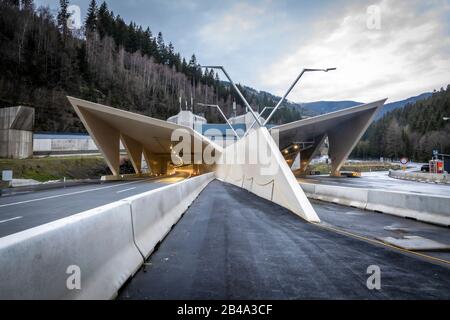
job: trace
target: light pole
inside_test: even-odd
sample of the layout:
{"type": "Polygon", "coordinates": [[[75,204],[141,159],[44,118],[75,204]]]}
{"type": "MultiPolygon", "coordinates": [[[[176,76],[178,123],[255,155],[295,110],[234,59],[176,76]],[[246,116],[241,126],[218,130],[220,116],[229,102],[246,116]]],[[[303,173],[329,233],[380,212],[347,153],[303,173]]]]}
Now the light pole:
{"type": "Polygon", "coordinates": [[[443,120],[446,121],[450,120],[450,117],[443,117],[443,120]]]}
{"type": "Polygon", "coordinates": [[[222,70],[222,71],[228,79],[233,87],[240,97],[246,106],[251,112],[256,121],[261,125],[263,125],[262,124],[256,114],[243,95],[224,68],[223,66],[201,66],[201,68],[218,69],[222,70]]]}
{"type": "Polygon", "coordinates": [[[303,75],[304,73],[309,72],[313,72],[320,71],[324,72],[333,71],[337,69],[335,68],[327,68],[325,69],[303,69],[296,79],[291,85],[287,91],[284,95],[280,100],[264,123],[263,125],[266,126],[267,124],[270,120],[279,107],[284,101],[289,94],[300,79],[303,75]]]}
{"type": "Polygon", "coordinates": [[[208,107],[214,107],[218,109],[220,113],[227,123],[232,130],[234,134],[237,138],[239,140],[240,138],[236,131],[235,130],[232,126],[228,119],[223,112],[219,105],[209,104],[197,103],[197,105],[208,107]]]}
{"type": "MultiPolygon", "coordinates": [[[[260,118],[262,118],[262,116],[266,110],[270,109],[274,109],[274,107],[264,107],[262,111],[259,115],[260,118]]],[[[253,128],[256,123],[256,119],[252,124],[247,130],[244,135],[245,137],[249,131],[253,128]]]]}

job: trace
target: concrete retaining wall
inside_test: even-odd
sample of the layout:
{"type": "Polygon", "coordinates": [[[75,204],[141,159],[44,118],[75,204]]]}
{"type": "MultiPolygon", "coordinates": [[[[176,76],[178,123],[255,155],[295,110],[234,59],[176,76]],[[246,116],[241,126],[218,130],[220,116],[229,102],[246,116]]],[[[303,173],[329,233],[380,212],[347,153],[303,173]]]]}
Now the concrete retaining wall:
{"type": "Polygon", "coordinates": [[[390,177],[399,179],[417,181],[433,183],[437,183],[450,184],[450,178],[449,174],[436,174],[417,172],[406,172],[389,170],[389,175],[390,177]]]}
{"type": "Polygon", "coordinates": [[[34,139],[34,144],[33,151],[39,153],[49,152],[47,153],[55,152],[72,152],[76,151],[81,152],[91,152],[95,151],[99,152],[98,148],[90,137],[82,138],[70,139],[34,139]]]}
{"type": "Polygon", "coordinates": [[[115,297],[119,289],[129,277],[135,273],[160,240],[165,236],[187,208],[203,189],[214,177],[212,173],[184,181],[140,195],[129,198],[14,234],[0,239],[0,299],[110,299],[115,297]],[[67,284],[77,284],[72,281],[77,273],[71,266],[79,269],[81,289],[68,290],[67,284]]]}
{"type": "MultiPolygon", "coordinates": [[[[94,141],[89,135],[67,134],[50,134],[40,133],[33,136],[33,153],[37,155],[58,154],[73,154],[96,153],[101,153],[94,141]]],[[[122,141],[120,141],[120,151],[125,151],[122,141]]]]}
{"type": "Polygon", "coordinates": [[[414,193],[400,192],[394,192],[374,189],[356,188],[314,184],[302,183],[300,185],[309,198],[355,207],[368,210],[377,211],[393,215],[410,218],[429,223],[446,226],[450,226],[450,197],[426,195],[422,195],[414,193]]]}

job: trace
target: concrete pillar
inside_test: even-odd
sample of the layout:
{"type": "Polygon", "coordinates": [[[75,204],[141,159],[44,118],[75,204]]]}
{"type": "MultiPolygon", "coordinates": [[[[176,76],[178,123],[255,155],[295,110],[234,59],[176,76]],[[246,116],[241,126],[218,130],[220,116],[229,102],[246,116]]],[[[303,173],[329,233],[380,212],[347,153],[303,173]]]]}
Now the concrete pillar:
{"type": "Polygon", "coordinates": [[[295,173],[299,173],[301,174],[305,172],[307,167],[314,156],[316,156],[320,148],[323,144],[326,137],[325,133],[323,135],[315,137],[314,140],[314,144],[309,148],[300,152],[300,169],[295,173]]]}
{"type": "Polygon", "coordinates": [[[102,152],[109,167],[113,175],[120,175],[120,132],[106,123],[106,122],[90,113],[90,112],[84,109],[80,108],[79,111],[81,114],[86,128],[98,147],[102,152]]]}
{"type": "Polygon", "coordinates": [[[165,174],[167,173],[168,165],[170,161],[170,154],[169,156],[165,155],[156,155],[152,153],[144,148],[143,153],[148,166],[151,170],[152,175],[153,174],[165,174]]]}
{"type": "Polygon", "coordinates": [[[126,149],[131,161],[136,174],[141,174],[141,168],[142,158],[143,148],[142,144],[131,138],[123,134],[121,134],[121,138],[122,142],[126,149]]]}
{"type": "Polygon", "coordinates": [[[21,159],[31,157],[33,154],[33,133],[32,133],[34,122],[34,109],[29,107],[18,106],[16,107],[4,108],[0,109],[0,158],[8,158],[21,159]]]}
{"type": "Polygon", "coordinates": [[[340,170],[342,166],[372,121],[379,107],[362,112],[358,116],[354,117],[335,126],[328,132],[329,146],[329,155],[332,161],[331,176],[340,176],[340,170]]]}

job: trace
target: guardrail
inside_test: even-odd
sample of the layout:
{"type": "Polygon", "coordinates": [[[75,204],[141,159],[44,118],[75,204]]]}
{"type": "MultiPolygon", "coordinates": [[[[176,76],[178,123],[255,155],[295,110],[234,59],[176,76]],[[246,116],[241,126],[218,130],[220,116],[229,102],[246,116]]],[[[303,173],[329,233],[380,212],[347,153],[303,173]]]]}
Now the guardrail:
{"type": "Polygon", "coordinates": [[[367,210],[376,211],[397,216],[410,218],[429,223],[446,226],[450,226],[450,197],[427,195],[413,193],[372,189],[313,184],[307,183],[300,183],[300,185],[309,198],[345,205],[367,210]]]}
{"type": "Polygon", "coordinates": [[[214,174],[210,173],[90,210],[18,233],[0,239],[0,299],[110,299],[115,297],[120,288],[140,267],[154,249],[158,242],[162,240],[206,185],[214,179],[214,174]]]}

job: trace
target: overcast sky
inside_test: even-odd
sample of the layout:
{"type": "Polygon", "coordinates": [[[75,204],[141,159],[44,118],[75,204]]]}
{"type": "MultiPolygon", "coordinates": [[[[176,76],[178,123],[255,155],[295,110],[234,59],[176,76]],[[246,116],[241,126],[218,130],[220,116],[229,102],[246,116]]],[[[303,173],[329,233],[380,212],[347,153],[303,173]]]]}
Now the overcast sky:
{"type": "MultiPolygon", "coordinates": [[[[279,0],[131,0],[124,1],[108,0],[108,7],[128,21],[132,20],[141,25],[150,27],[153,33],[162,32],[167,44],[170,40],[187,61],[194,52],[201,64],[223,64],[235,81],[279,95],[283,94],[303,67],[337,67],[338,71],[327,73],[307,73],[288,98],[293,101],[300,102],[323,100],[354,100],[364,102],[387,97],[391,102],[443,87],[450,83],[450,0],[384,0],[380,1],[342,0],[325,1],[279,0]]],[[[48,5],[53,9],[57,8],[59,0],[37,0],[36,5],[48,5]]],[[[90,0],[72,0],[71,4],[79,5],[84,16],[90,0]]]]}

